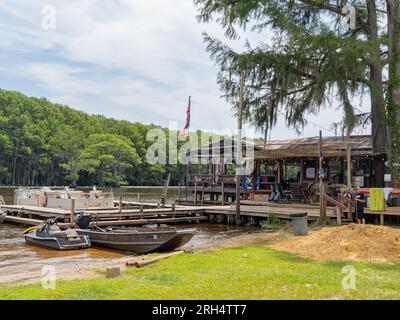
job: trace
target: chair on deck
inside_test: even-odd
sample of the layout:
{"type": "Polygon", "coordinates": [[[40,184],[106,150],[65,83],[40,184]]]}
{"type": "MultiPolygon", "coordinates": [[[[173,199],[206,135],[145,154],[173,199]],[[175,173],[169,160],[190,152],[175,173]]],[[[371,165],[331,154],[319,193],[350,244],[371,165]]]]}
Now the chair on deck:
{"type": "Polygon", "coordinates": [[[287,197],[283,191],[282,186],[280,183],[275,183],[277,184],[271,184],[271,193],[269,199],[269,201],[273,201],[281,203],[289,203],[289,201],[287,197]]]}
{"type": "Polygon", "coordinates": [[[301,185],[298,183],[290,183],[291,199],[291,200],[300,202],[304,201],[304,194],[301,185]]]}

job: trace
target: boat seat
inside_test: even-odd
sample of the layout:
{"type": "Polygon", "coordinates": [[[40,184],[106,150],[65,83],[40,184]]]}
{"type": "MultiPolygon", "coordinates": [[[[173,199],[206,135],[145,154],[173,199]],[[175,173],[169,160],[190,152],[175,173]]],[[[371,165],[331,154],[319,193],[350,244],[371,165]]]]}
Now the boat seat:
{"type": "Polygon", "coordinates": [[[63,231],[59,230],[49,230],[48,233],[49,237],[53,237],[64,238],[66,237],[66,235],[63,231]]]}
{"type": "Polygon", "coordinates": [[[67,238],[75,238],[80,236],[76,233],[77,232],[71,229],[68,229],[64,231],[60,230],[51,230],[51,228],[48,232],[48,234],[50,237],[67,238]]]}
{"type": "Polygon", "coordinates": [[[78,233],[74,230],[72,229],[68,229],[64,231],[65,236],[68,238],[74,238],[79,237],[78,233]]]}

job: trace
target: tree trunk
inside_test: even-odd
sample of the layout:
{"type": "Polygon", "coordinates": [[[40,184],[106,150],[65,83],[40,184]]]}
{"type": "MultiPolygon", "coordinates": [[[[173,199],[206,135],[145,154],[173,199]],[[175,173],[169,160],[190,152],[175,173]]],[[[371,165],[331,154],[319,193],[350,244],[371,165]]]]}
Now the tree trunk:
{"type": "MultiPolygon", "coordinates": [[[[380,54],[380,49],[378,45],[374,46],[370,64],[369,63],[370,73],[370,83],[371,109],[371,128],[373,151],[376,154],[387,152],[388,140],[387,124],[385,119],[384,96],[382,73],[382,66],[380,54]]],[[[369,29],[368,38],[371,42],[378,42],[378,28],[376,6],[375,0],[367,0],[368,20],[369,29]]],[[[375,185],[378,187],[384,187],[384,181],[385,167],[382,161],[373,161],[373,170],[375,174],[375,185]]],[[[379,156],[377,159],[381,159],[379,156]]]]}
{"type": "Polygon", "coordinates": [[[388,32],[389,58],[389,72],[387,106],[388,122],[390,143],[389,148],[389,160],[392,166],[392,174],[393,186],[397,188],[398,180],[398,167],[393,165],[395,163],[399,163],[400,155],[400,130],[399,126],[400,122],[400,0],[387,0],[388,32]]]}
{"type": "Polygon", "coordinates": [[[17,160],[18,156],[16,152],[13,159],[13,168],[12,181],[12,185],[15,186],[16,184],[16,172],[17,160]]]}

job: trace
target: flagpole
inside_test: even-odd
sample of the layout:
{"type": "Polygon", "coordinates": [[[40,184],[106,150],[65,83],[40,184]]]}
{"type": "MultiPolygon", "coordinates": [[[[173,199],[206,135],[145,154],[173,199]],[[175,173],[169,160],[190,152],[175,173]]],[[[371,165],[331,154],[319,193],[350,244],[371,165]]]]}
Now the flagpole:
{"type": "MultiPolygon", "coordinates": [[[[188,194],[189,182],[190,166],[191,152],[190,148],[190,144],[189,142],[189,147],[188,151],[189,155],[188,160],[186,167],[186,194],[185,196],[186,200],[185,199],[186,203],[188,200],[188,194]]],[[[188,106],[192,107],[191,106],[191,96],[189,96],[188,102],[188,106]]]]}

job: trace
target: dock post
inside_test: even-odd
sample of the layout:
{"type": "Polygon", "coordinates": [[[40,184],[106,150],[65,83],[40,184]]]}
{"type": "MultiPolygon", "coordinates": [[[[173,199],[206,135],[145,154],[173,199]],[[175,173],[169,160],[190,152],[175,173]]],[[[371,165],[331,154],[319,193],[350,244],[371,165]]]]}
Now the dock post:
{"type": "Polygon", "coordinates": [[[201,200],[201,204],[204,205],[205,190],[205,185],[203,182],[202,187],[202,191],[201,200]]]}
{"type": "Polygon", "coordinates": [[[137,193],[137,202],[141,203],[139,202],[141,202],[141,197],[140,193],[137,193]]]}
{"type": "Polygon", "coordinates": [[[194,205],[196,205],[197,199],[197,181],[195,181],[194,188],[194,198],[193,202],[194,200],[194,205]]]}
{"type": "Polygon", "coordinates": [[[325,194],[324,188],[322,172],[323,172],[323,160],[322,139],[322,130],[320,130],[319,133],[318,152],[319,150],[319,197],[320,217],[320,223],[324,223],[326,219],[326,210],[325,212],[326,207],[324,207],[324,192],[325,194]]]}
{"type": "Polygon", "coordinates": [[[337,223],[339,225],[343,224],[341,222],[341,211],[339,207],[336,207],[337,223]]]}
{"type": "Polygon", "coordinates": [[[70,220],[70,225],[72,229],[75,225],[74,219],[75,217],[75,198],[71,198],[71,203],[70,220]]]}
{"type": "Polygon", "coordinates": [[[222,181],[222,189],[221,193],[222,201],[222,206],[226,205],[225,204],[225,194],[224,185],[224,181],[222,181]]]}
{"type": "Polygon", "coordinates": [[[119,199],[119,214],[123,213],[122,212],[122,197],[120,194],[119,199]]]}
{"type": "Polygon", "coordinates": [[[178,203],[182,202],[181,201],[181,183],[179,183],[178,194],[178,203]]]}
{"type": "Polygon", "coordinates": [[[144,211],[144,205],[142,204],[140,204],[139,209],[140,214],[140,218],[141,220],[143,216],[141,215],[144,211]]]}

